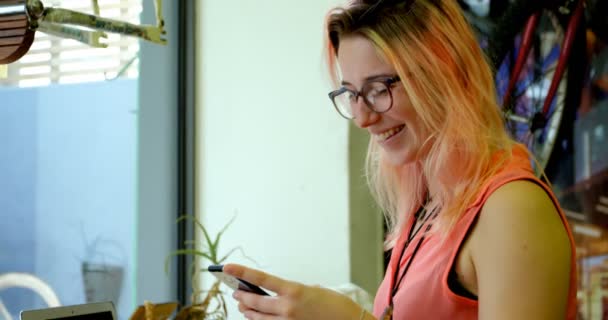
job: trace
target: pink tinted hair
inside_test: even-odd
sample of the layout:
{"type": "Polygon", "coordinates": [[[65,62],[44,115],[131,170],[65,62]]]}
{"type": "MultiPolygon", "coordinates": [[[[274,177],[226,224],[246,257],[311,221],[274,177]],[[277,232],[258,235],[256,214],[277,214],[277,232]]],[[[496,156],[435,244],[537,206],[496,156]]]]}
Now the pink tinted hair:
{"type": "Polygon", "coordinates": [[[377,9],[372,17],[360,18],[376,1],[357,0],[329,11],[326,21],[325,55],[334,85],[338,85],[339,71],[337,61],[340,39],[350,36],[363,36],[371,42],[386,62],[394,66],[409,101],[408,107],[413,108],[425,132],[411,133],[407,142],[420,146],[416,162],[396,167],[383,160],[381,147],[371,138],[368,150],[366,173],[371,191],[385,215],[389,231],[385,243],[386,248],[391,248],[409,218],[428,199],[427,210],[438,214],[435,230],[445,235],[474,200],[483,186],[510,156],[514,142],[506,133],[497,101],[491,69],[456,1],[452,0],[427,0],[401,1],[391,7],[377,9]]]}

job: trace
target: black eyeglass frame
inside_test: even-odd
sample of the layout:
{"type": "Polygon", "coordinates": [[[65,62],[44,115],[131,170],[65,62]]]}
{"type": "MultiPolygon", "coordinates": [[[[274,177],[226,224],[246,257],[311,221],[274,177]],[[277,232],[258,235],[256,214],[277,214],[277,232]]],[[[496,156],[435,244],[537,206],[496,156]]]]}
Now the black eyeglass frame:
{"type": "Polygon", "coordinates": [[[348,91],[354,95],[355,102],[359,97],[362,97],[365,104],[371,111],[378,113],[383,113],[388,111],[392,108],[393,104],[393,97],[391,89],[395,83],[401,81],[400,77],[397,75],[389,77],[374,79],[364,84],[361,91],[352,90],[343,86],[337,90],[331,91],[328,95],[337,112],[344,118],[348,120],[355,119],[354,115],[350,117],[343,114],[338,106],[335,101],[335,97],[348,91]],[[391,102],[389,106],[386,110],[378,111],[374,108],[373,104],[369,101],[363,93],[368,85],[375,82],[379,82],[384,84],[387,88],[391,102]]]}

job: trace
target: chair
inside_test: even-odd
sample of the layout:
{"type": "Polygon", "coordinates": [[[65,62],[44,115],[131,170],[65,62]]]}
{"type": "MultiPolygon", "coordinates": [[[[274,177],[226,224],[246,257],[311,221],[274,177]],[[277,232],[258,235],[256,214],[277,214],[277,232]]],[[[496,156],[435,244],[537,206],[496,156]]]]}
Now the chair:
{"type": "MultiPolygon", "coordinates": [[[[20,288],[30,289],[40,296],[49,307],[56,307],[61,306],[59,299],[56,294],[49,285],[42,280],[33,275],[25,273],[6,273],[4,274],[0,274],[0,291],[9,288],[19,287],[20,288]]],[[[0,316],[7,320],[11,320],[13,319],[0,299],[0,316]]]]}

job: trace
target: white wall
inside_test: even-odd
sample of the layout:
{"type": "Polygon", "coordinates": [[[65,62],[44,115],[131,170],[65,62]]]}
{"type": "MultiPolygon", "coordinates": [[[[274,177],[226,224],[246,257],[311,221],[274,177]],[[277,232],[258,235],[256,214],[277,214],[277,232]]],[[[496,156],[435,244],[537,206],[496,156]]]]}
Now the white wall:
{"type": "MultiPolygon", "coordinates": [[[[236,214],[236,220],[226,233],[222,245],[224,253],[234,246],[242,246],[247,255],[255,258],[266,271],[305,283],[332,286],[350,281],[349,260],[348,176],[348,124],[335,113],[327,96],[330,86],[322,59],[323,15],[338,1],[318,0],[302,1],[288,0],[203,1],[198,10],[198,77],[197,81],[198,197],[198,213],[213,234],[236,214]]],[[[236,253],[230,261],[252,264],[236,253]]]]}

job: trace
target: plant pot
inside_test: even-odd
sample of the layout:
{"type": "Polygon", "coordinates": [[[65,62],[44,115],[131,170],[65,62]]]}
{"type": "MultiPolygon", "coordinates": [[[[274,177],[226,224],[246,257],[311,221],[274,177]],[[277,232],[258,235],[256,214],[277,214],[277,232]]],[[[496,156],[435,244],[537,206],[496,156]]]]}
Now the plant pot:
{"type": "Polygon", "coordinates": [[[124,273],[122,266],[96,263],[83,262],[81,268],[84,285],[86,301],[87,303],[109,301],[116,303],[119,301],[124,273]]]}

